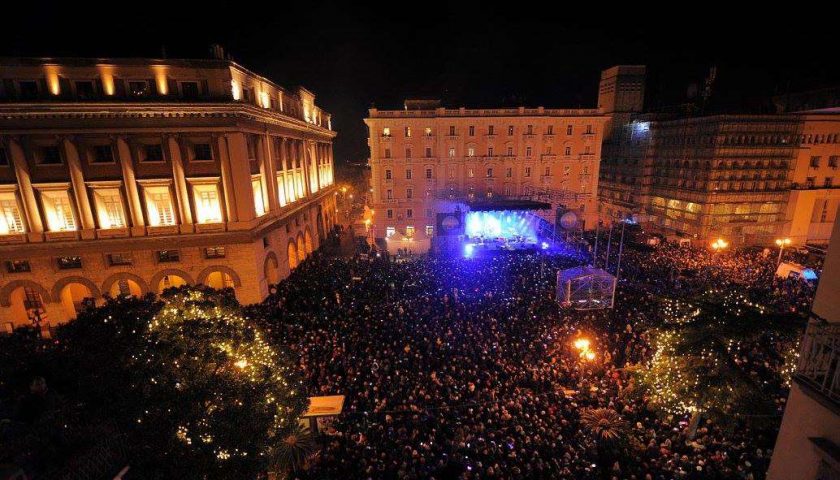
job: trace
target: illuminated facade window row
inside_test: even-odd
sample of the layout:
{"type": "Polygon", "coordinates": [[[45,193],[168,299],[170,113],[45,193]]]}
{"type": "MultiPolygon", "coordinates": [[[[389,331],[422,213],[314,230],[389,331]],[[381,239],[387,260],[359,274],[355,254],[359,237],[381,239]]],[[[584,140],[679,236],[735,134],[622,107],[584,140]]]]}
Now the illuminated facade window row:
{"type": "Polygon", "coordinates": [[[139,295],[185,284],[201,283],[216,288],[231,288],[243,304],[259,302],[269,294],[271,285],[285,277],[314,251],[337,222],[330,116],[315,105],[315,95],[302,88],[287,90],[231,61],[219,58],[211,60],[73,59],[63,63],[42,59],[4,59],[0,67],[0,331],[37,321],[49,326],[71,320],[83,309],[102,302],[103,296],[139,295]]]}

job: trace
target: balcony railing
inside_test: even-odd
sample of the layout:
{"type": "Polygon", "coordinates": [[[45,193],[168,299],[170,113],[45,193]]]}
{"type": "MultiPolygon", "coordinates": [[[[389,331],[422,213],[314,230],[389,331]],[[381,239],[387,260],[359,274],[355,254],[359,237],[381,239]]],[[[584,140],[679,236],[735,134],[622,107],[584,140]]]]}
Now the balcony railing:
{"type": "Polygon", "coordinates": [[[823,395],[834,402],[840,403],[840,324],[813,320],[807,327],[795,376],[798,381],[823,395]]]}

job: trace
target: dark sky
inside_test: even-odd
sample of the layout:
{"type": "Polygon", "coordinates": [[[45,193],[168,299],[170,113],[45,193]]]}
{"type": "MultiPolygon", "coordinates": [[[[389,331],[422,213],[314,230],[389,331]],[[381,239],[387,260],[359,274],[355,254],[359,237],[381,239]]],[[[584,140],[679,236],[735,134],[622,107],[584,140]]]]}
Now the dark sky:
{"type": "Polygon", "coordinates": [[[316,93],[318,104],[333,114],[333,125],[339,134],[335,148],[338,161],[362,161],[367,157],[366,130],[362,120],[372,103],[381,108],[400,108],[404,97],[443,98],[447,106],[540,105],[548,107],[595,107],[600,70],[619,63],[648,64],[648,106],[672,105],[684,101],[689,83],[701,83],[710,66],[716,65],[719,73],[712,100],[718,109],[766,111],[769,97],[776,93],[840,84],[840,64],[837,60],[837,37],[828,24],[818,21],[819,9],[809,12],[810,21],[796,21],[796,12],[771,14],[771,4],[743,15],[730,7],[686,2],[660,12],[652,1],[645,10],[637,2],[621,12],[607,2],[551,2],[563,8],[544,7],[542,2],[396,2],[380,3],[354,2],[276,1],[261,7],[253,1],[192,3],[183,1],[97,2],[13,2],[26,10],[15,12],[5,5],[0,36],[0,56],[160,56],[164,46],[168,57],[205,57],[210,43],[221,43],[236,61],[289,87],[300,84],[316,93]],[[688,7],[709,13],[687,12],[688,7]]]}

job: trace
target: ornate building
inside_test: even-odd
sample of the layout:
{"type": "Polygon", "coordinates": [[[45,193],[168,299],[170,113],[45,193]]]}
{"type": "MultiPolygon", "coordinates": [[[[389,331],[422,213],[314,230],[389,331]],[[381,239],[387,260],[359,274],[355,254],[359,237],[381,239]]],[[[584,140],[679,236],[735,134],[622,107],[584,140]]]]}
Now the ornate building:
{"type": "Polygon", "coordinates": [[[438,101],[406,101],[405,110],[370,110],[366,122],[369,132],[374,237],[389,239],[389,248],[410,248],[416,252],[427,251],[434,233],[435,216],[446,202],[455,199],[473,200],[477,198],[526,198],[550,202],[554,210],[561,208],[576,211],[584,227],[593,227],[595,219],[598,170],[605,117],[597,109],[561,109],[533,108],[491,109],[441,108],[438,101]]]}
{"type": "Polygon", "coordinates": [[[302,88],[289,91],[219,55],[211,60],[106,59],[0,59],[0,327],[5,329],[32,321],[53,324],[73,319],[79,310],[107,295],[138,295],[184,284],[201,283],[216,287],[233,287],[240,302],[249,303],[262,300],[270,289],[314,249],[335,222],[331,117],[314,104],[314,94],[302,88]]]}

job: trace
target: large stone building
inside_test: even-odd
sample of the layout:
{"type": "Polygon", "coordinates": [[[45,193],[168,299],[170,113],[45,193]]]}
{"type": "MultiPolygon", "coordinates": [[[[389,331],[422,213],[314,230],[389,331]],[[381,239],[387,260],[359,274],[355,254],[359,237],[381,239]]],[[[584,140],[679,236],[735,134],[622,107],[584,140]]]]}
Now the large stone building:
{"type": "MultiPolygon", "coordinates": [[[[737,243],[772,244],[775,238],[786,237],[796,244],[827,244],[840,199],[837,170],[840,153],[840,113],[829,110],[768,115],[743,114],[694,116],[682,114],[644,114],[640,102],[615,111],[605,110],[610,117],[605,139],[599,183],[600,213],[603,220],[632,218],[662,232],[701,241],[721,237],[737,243]]],[[[638,83],[638,78],[628,78],[628,83],[638,83]]],[[[605,71],[601,81],[610,80],[605,71]]]]}
{"type": "Polygon", "coordinates": [[[437,101],[406,101],[405,110],[370,110],[366,121],[369,132],[373,218],[372,225],[374,237],[388,239],[389,248],[409,248],[416,252],[428,251],[435,230],[435,216],[447,202],[459,199],[466,201],[491,198],[534,198],[552,203],[552,213],[559,207],[576,211],[584,227],[594,225],[596,214],[596,195],[601,146],[605,117],[596,109],[499,108],[491,109],[442,108],[437,101]]]}
{"type": "Polygon", "coordinates": [[[240,302],[258,302],[268,294],[268,286],[284,277],[316,247],[335,221],[331,117],[315,105],[313,93],[301,88],[289,91],[219,55],[215,60],[112,59],[0,59],[0,283],[0,327],[6,328],[38,320],[52,324],[74,319],[78,310],[106,295],[137,295],[183,284],[202,283],[217,287],[233,287],[240,302]]]}

